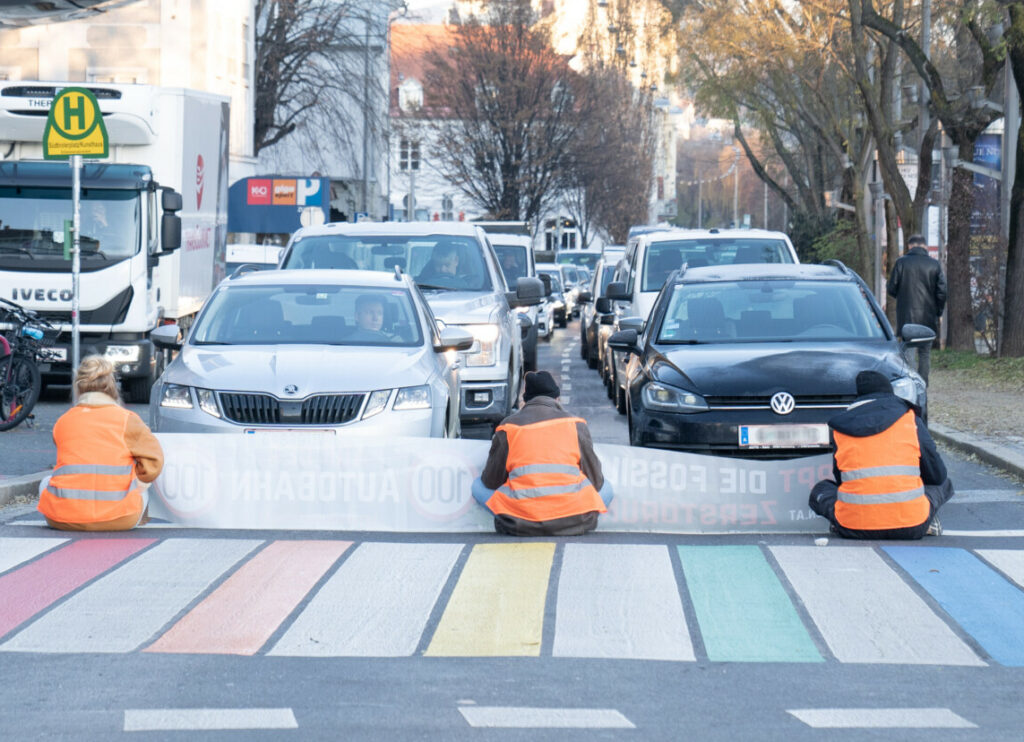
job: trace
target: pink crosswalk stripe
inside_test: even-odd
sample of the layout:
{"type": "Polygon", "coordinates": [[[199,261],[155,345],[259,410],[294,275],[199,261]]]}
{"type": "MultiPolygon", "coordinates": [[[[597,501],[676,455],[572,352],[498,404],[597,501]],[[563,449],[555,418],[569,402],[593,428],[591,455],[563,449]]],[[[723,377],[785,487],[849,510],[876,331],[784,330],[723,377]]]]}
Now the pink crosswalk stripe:
{"type": "Polygon", "coordinates": [[[276,541],[252,558],[148,648],[146,652],[226,654],[251,655],[258,651],[325,573],[350,546],[352,541],[276,541]]]}
{"type": "Polygon", "coordinates": [[[76,589],[155,542],[157,539],[129,538],[100,538],[96,539],[80,539],[0,578],[0,636],[4,635],[76,589]]]}

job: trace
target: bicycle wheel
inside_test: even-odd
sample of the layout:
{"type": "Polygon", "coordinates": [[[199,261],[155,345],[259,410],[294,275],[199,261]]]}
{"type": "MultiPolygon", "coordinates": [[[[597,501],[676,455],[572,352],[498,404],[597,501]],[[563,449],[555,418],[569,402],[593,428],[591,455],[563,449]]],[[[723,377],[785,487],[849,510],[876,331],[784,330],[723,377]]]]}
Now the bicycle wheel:
{"type": "Polygon", "coordinates": [[[0,431],[10,430],[22,422],[31,412],[39,398],[41,387],[41,375],[35,363],[25,358],[10,355],[0,358],[0,431]]]}

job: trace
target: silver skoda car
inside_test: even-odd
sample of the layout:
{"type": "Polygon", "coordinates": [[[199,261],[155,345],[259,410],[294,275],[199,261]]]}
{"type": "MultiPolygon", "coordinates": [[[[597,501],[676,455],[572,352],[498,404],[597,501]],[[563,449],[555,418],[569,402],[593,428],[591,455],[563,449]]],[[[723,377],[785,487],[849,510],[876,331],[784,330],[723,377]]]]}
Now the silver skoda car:
{"type": "Polygon", "coordinates": [[[153,330],[152,338],[156,346],[181,350],[153,387],[149,408],[154,432],[226,432],[249,433],[355,427],[370,434],[452,437],[460,435],[458,353],[471,347],[475,338],[461,328],[440,327],[416,284],[406,275],[346,270],[251,271],[222,281],[207,301],[184,341],[174,324],[153,330]]]}

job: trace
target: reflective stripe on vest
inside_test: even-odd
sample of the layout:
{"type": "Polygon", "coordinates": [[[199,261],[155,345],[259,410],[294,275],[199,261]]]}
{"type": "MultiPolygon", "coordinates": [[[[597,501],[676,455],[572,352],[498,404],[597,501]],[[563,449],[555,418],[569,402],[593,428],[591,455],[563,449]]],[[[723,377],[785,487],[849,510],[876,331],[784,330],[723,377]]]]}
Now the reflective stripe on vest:
{"type": "Polygon", "coordinates": [[[46,489],[56,497],[64,499],[90,500],[114,502],[122,499],[133,490],[141,486],[138,480],[133,479],[127,489],[110,491],[108,490],[92,490],[74,489],[55,487],[49,484],[46,489]]]}
{"type": "Polygon", "coordinates": [[[852,530],[883,530],[914,527],[923,524],[929,516],[930,504],[924,493],[924,485],[920,475],[920,449],[914,412],[909,409],[888,428],[874,435],[859,437],[833,431],[836,444],[835,463],[840,472],[840,481],[835,509],[835,517],[839,524],[852,530]]]}
{"type": "Polygon", "coordinates": [[[504,424],[497,429],[504,432],[508,440],[509,451],[506,462],[508,481],[494,492],[486,505],[496,514],[504,514],[530,521],[545,521],[593,512],[607,512],[604,504],[593,485],[581,471],[577,424],[583,422],[580,418],[561,417],[524,425],[504,424]]]}

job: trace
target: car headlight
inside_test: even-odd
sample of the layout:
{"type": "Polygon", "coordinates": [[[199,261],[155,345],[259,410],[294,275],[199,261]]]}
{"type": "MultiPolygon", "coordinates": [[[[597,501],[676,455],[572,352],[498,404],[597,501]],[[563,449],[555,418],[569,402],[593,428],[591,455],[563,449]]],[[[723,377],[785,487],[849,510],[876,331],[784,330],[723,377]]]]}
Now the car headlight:
{"type": "Polygon", "coordinates": [[[214,391],[208,389],[198,388],[196,390],[200,409],[206,413],[217,418],[221,417],[214,391]]]}
{"type": "Polygon", "coordinates": [[[490,366],[496,364],[498,359],[497,344],[499,329],[495,324],[480,324],[478,325],[463,325],[462,327],[473,335],[475,339],[474,345],[466,352],[466,366],[490,366]]]}
{"type": "Polygon", "coordinates": [[[162,387],[160,406],[163,407],[181,409],[193,409],[193,405],[190,387],[181,385],[164,383],[162,387]]]}
{"type": "Polygon", "coordinates": [[[105,357],[115,364],[122,363],[136,363],[140,360],[141,349],[139,345],[108,345],[104,353],[105,357]]]}
{"type": "Polygon", "coordinates": [[[371,393],[368,400],[363,414],[361,419],[366,419],[380,413],[385,409],[391,394],[391,389],[385,390],[378,390],[371,393]]]}
{"type": "Polygon", "coordinates": [[[656,410],[686,413],[702,412],[707,410],[708,406],[703,397],[693,392],[677,389],[657,383],[652,382],[645,385],[642,391],[642,399],[645,407],[656,410]]]}
{"type": "Polygon", "coordinates": [[[405,410],[430,409],[431,405],[431,400],[430,387],[426,385],[421,386],[409,387],[399,389],[393,407],[394,410],[405,410]]]}
{"type": "Polygon", "coordinates": [[[924,381],[915,375],[902,377],[892,381],[893,392],[897,396],[913,404],[920,406],[923,398],[924,390],[924,381]]]}

